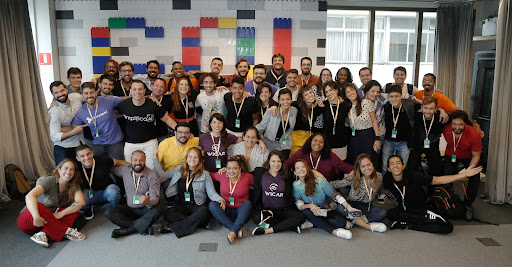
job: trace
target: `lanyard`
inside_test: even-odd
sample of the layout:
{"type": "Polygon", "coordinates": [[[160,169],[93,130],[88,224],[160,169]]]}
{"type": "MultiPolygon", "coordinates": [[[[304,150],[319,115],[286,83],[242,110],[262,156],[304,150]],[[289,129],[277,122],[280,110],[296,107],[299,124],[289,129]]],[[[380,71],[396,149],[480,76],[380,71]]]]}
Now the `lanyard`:
{"type": "Polygon", "coordinates": [[[404,211],[406,210],[405,201],[405,187],[406,189],[405,184],[403,187],[402,192],[396,184],[395,182],[394,185],[399,192],[402,198],[402,205],[404,209],[404,211]]]}
{"type": "Polygon", "coordinates": [[[281,79],[284,74],[284,71],[282,71],[282,74],[278,77],[277,78],[272,68],[271,72],[274,78],[276,79],[276,83],[278,83],[280,79],[281,79]]]}
{"type": "Polygon", "coordinates": [[[188,191],[189,186],[193,179],[191,179],[191,175],[190,172],[192,171],[189,171],[189,174],[187,179],[186,180],[186,189],[187,193],[188,191]]]}
{"type": "Polygon", "coordinates": [[[427,130],[425,117],[423,114],[424,129],[425,127],[426,137],[424,138],[428,139],[429,134],[431,130],[431,128],[433,124],[435,116],[432,117],[430,125],[428,130],[427,130]]]}
{"type": "Polygon", "coordinates": [[[236,114],[236,119],[240,118],[239,117],[239,115],[242,109],[243,104],[244,104],[245,99],[244,97],[241,103],[240,107],[237,111],[236,104],[234,99],[234,95],[232,98],[233,101],[236,114]]]}
{"type": "Polygon", "coordinates": [[[90,189],[92,189],[92,184],[94,175],[95,165],[95,161],[93,158],[93,167],[92,165],[90,180],[83,165],[82,166],[84,174],[86,179],[89,184],[90,189]]]}
{"type": "Polygon", "coordinates": [[[288,126],[290,111],[291,109],[288,110],[288,112],[286,121],[286,123],[283,119],[282,109],[280,108],[281,121],[281,125],[283,129],[283,136],[285,135],[287,124],[288,126]]]}
{"type": "Polygon", "coordinates": [[[331,113],[333,117],[334,123],[334,127],[335,129],[336,125],[338,114],[340,104],[339,102],[339,98],[337,101],[336,113],[334,113],[332,106],[333,105],[329,105],[330,107],[331,113]]]}
{"type": "Polygon", "coordinates": [[[179,154],[180,159],[181,157],[181,162],[182,164],[185,160],[185,157],[189,147],[189,145],[188,140],[186,145],[184,151],[181,151],[176,139],[175,140],[175,144],[178,152],[179,154]]]}
{"type": "Polygon", "coordinates": [[[356,113],[355,106],[353,105],[350,111],[350,119],[352,124],[352,128],[355,129],[355,118],[354,113],[356,113]]]}
{"type": "Polygon", "coordinates": [[[306,81],[303,80],[301,76],[302,85],[308,85],[309,81],[311,77],[311,73],[308,77],[308,80],[306,81]]]}
{"type": "Polygon", "coordinates": [[[398,110],[398,114],[396,118],[395,119],[394,111],[394,107],[391,106],[393,119],[394,127],[395,130],[396,128],[396,127],[399,117],[402,105],[401,104],[398,110]]]}
{"type": "Polygon", "coordinates": [[[316,166],[314,163],[313,165],[313,160],[311,152],[309,156],[310,157],[310,161],[313,168],[313,170],[317,170],[318,165],[320,160],[321,160],[321,154],[318,158],[316,162],[316,166]]]}
{"type": "Polygon", "coordinates": [[[237,180],[233,186],[232,185],[231,180],[229,178],[228,176],[229,184],[229,189],[230,187],[229,192],[232,197],[232,195],[236,187],[238,182],[240,179],[237,180]]]}
{"type": "Polygon", "coordinates": [[[462,133],[457,142],[455,142],[455,133],[452,131],[453,140],[454,144],[454,152],[455,154],[458,145],[461,139],[463,134],[464,134],[464,132],[462,133]]]}
{"type": "Polygon", "coordinates": [[[185,110],[186,116],[186,121],[187,123],[189,118],[188,115],[189,111],[188,108],[188,96],[186,96],[185,99],[181,100],[180,98],[180,101],[183,105],[185,110]],[[182,101],[185,100],[185,102],[182,101]]]}
{"type": "Polygon", "coordinates": [[[256,95],[257,85],[254,81],[253,79],[252,84],[253,82],[253,88],[254,92],[253,96],[255,96],[256,95]]]}
{"type": "Polygon", "coordinates": [[[219,136],[219,140],[217,145],[215,145],[214,137],[210,131],[210,135],[212,140],[213,145],[212,148],[214,151],[217,158],[219,157],[220,153],[221,140],[221,136],[219,136]]]}
{"type": "Polygon", "coordinates": [[[135,189],[135,194],[138,194],[138,189],[140,184],[140,180],[142,175],[142,173],[138,178],[136,182],[136,176],[134,172],[132,170],[132,176],[134,181],[135,189]]]}
{"type": "Polygon", "coordinates": [[[371,202],[371,200],[373,189],[371,186],[369,191],[368,189],[368,185],[367,187],[366,179],[364,177],[362,178],[364,182],[365,188],[369,196],[369,206],[371,202]]]}
{"type": "Polygon", "coordinates": [[[97,130],[96,118],[98,107],[98,101],[96,98],[96,102],[95,111],[94,117],[93,117],[91,112],[88,106],[87,107],[89,113],[93,122],[95,129],[97,130]]]}
{"type": "Polygon", "coordinates": [[[155,98],[157,101],[158,104],[161,104],[161,101],[163,100],[163,96],[164,95],[160,96],[160,99],[156,99],[156,97],[153,95],[153,93],[150,95],[153,97],[155,97],[155,98]]]}
{"type": "MultiPolygon", "coordinates": [[[[262,119],[264,115],[263,106],[260,107],[261,113],[262,119]]],[[[265,109],[265,112],[268,108],[267,106],[265,109]]]]}
{"type": "Polygon", "coordinates": [[[59,107],[65,115],[69,116],[73,118],[75,118],[75,113],[72,105],[70,101],[71,114],[67,113],[60,105],[59,103],[59,107]]]}
{"type": "Polygon", "coordinates": [[[122,90],[125,96],[129,96],[126,94],[126,91],[123,85],[123,81],[121,79],[120,84],[122,88],[122,90]]]}
{"type": "Polygon", "coordinates": [[[310,128],[310,135],[311,135],[313,123],[314,104],[313,104],[311,109],[311,113],[308,119],[309,124],[310,128]]]}

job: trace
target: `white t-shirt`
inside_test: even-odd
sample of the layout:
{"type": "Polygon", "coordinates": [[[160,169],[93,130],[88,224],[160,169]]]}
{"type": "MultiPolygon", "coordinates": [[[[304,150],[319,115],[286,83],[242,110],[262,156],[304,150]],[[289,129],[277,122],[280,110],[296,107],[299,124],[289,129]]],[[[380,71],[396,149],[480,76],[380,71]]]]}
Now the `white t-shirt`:
{"type": "Polygon", "coordinates": [[[215,91],[213,95],[207,95],[205,90],[201,90],[200,94],[197,96],[195,104],[196,107],[201,107],[203,110],[200,130],[202,133],[209,132],[208,125],[211,114],[216,113],[224,114],[225,108],[224,95],[230,91],[226,90],[221,92],[215,91]]]}
{"type": "MultiPolygon", "coordinates": [[[[292,102],[294,101],[298,101],[297,100],[299,89],[297,85],[297,90],[293,91],[292,94],[292,102]]],[[[279,91],[287,87],[283,87],[276,91],[276,92],[273,97],[273,100],[277,102],[278,102],[279,91]]]]}

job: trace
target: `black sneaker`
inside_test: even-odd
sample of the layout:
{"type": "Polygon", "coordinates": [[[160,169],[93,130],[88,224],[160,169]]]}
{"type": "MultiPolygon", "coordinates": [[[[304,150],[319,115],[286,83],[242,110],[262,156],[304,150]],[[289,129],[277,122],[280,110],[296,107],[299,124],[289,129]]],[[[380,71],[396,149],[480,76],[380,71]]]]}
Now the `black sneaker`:
{"type": "Polygon", "coordinates": [[[395,221],[391,224],[390,228],[393,229],[401,229],[403,230],[408,229],[407,224],[408,223],[404,222],[395,221]]]}
{"type": "Polygon", "coordinates": [[[258,227],[257,227],[252,231],[252,235],[264,235],[265,233],[265,229],[258,227]]]}
{"type": "Polygon", "coordinates": [[[205,227],[205,229],[210,230],[211,230],[215,229],[216,225],[216,219],[212,217],[209,221],[205,227]]]}
{"type": "Polygon", "coordinates": [[[298,233],[299,234],[301,234],[301,231],[300,226],[297,226],[294,231],[298,233]]]}
{"type": "Polygon", "coordinates": [[[94,217],[93,206],[94,205],[90,205],[88,206],[87,206],[84,212],[84,216],[86,220],[90,220],[94,217]]]}
{"type": "Polygon", "coordinates": [[[164,226],[160,226],[158,230],[159,233],[161,234],[172,233],[172,230],[169,225],[162,225],[164,226]]]}
{"type": "Polygon", "coordinates": [[[128,234],[127,231],[127,229],[121,228],[119,229],[114,229],[111,234],[111,238],[116,238],[120,237],[125,236],[128,234]]]}

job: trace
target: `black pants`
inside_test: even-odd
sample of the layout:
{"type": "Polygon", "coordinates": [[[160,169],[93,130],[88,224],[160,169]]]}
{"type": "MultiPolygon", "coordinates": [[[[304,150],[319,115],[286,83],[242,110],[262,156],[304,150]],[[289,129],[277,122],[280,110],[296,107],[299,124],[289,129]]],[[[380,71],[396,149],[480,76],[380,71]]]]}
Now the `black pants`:
{"type": "Polygon", "coordinates": [[[408,162],[408,167],[407,165],[408,170],[415,171],[420,167],[421,163],[421,156],[424,152],[428,162],[428,174],[434,176],[442,176],[442,158],[439,151],[439,141],[434,144],[430,143],[430,148],[428,149],[421,147],[415,147],[411,149],[408,162]]]}
{"type": "Polygon", "coordinates": [[[123,205],[113,206],[109,207],[105,212],[105,216],[112,222],[117,225],[124,228],[129,228],[134,227],[139,233],[143,233],[147,231],[147,230],[163,211],[163,205],[158,204],[150,208],[146,207],[136,208],[132,208],[127,205],[123,205]]]}
{"type": "Polygon", "coordinates": [[[170,223],[170,226],[172,230],[178,238],[192,234],[198,228],[207,224],[210,218],[210,213],[207,204],[200,205],[184,203],[177,202],[163,214],[166,221],[170,223]]]}
{"type": "MultiPolygon", "coordinates": [[[[296,210],[292,209],[287,209],[283,210],[272,210],[273,216],[264,222],[268,224],[273,228],[274,233],[291,230],[295,230],[297,226],[299,226],[306,221],[306,216],[300,212],[296,210]]],[[[261,221],[261,211],[255,211],[253,214],[253,219],[254,223],[259,224],[261,221]]],[[[263,212],[263,219],[271,215],[267,212],[263,212]]]]}
{"type": "Polygon", "coordinates": [[[393,221],[406,222],[409,228],[413,230],[432,233],[445,234],[451,233],[453,230],[453,225],[448,221],[444,222],[440,221],[432,221],[426,217],[426,211],[409,212],[405,212],[397,207],[392,209],[388,210],[388,218],[393,221]]]}
{"type": "MultiPolygon", "coordinates": [[[[480,173],[475,175],[468,178],[468,182],[466,190],[466,195],[464,201],[464,205],[470,206],[475,200],[478,193],[480,182],[480,173]]],[[[443,159],[443,168],[446,175],[452,175],[457,174],[460,170],[458,167],[459,163],[462,163],[463,167],[466,168],[470,165],[471,159],[457,159],[455,163],[451,162],[451,155],[445,155],[443,159]]]]}

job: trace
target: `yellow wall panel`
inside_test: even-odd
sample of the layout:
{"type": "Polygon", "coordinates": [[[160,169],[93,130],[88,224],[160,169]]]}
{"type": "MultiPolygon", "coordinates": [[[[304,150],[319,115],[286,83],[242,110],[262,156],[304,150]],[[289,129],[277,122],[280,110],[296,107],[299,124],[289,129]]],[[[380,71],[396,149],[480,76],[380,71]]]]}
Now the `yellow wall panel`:
{"type": "Polygon", "coordinates": [[[92,47],[92,56],[111,56],[111,47],[92,47]]]}
{"type": "Polygon", "coordinates": [[[233,17],[220,17],[218,20],[218,28],[227,28],[236,29],[237,27],[237,18],[233,17]]]}

